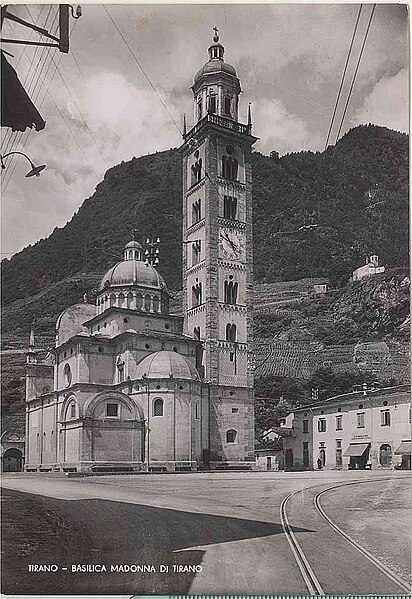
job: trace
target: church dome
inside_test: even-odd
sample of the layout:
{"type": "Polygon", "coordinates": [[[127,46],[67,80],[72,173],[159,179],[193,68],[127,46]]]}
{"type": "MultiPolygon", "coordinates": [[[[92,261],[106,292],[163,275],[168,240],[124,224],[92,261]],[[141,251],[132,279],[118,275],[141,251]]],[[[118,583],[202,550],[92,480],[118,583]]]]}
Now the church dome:
{"type": "Polygon", "coordinates": [[[117,286],[141,286],[165,290],[166,286],[164,280],[153,266],[142,261],[129,259],[120,262],[108,270],[102,279],[98,289],[99,292],[107,288],[117,286]]]}
{"type": "Polygon", "coordinates": [[[192,380],[200,380],[199,374],[193,364],[186,358],[177,352],[163,350],[146,356],[137,366],[134,376],[135,379],[140,379],[145,376],[150,379],[168,379],[172,377],[177,379],[192,380]]]}
{"type": "Polygon", "coordinates": [[[195,83],[201,78],[205,75],[213,74],[218,73],[225,73],[235,77],[237,76],[236,69],[231,65],[221,60],[217,59],[212,59],[204,64],[204,65],[196,74],[194,80],[195,83]]]}

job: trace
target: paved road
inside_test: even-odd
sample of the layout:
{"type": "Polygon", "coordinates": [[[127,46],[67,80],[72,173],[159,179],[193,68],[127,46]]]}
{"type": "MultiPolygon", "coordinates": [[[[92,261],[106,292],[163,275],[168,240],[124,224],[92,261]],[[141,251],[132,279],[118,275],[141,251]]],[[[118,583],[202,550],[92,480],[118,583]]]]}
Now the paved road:
{"type": "Polygon", "coordinates": [[[4,475],[3,592],[16,594],[73,592],[78,594],[95,593],[215,593],[306,594],[308,590],[281,525],[279,509],[283,499],[289,492],[298,491],[288,503],[288,516],[294,533],[326,593],[393,593],[404,592],[333,530],[314,508],[313,498],[317,491],[342,483],[379,479],[381,483],[367,483],[371,497],[383,496],[387,478],[400,478],[399,485],[408,486],[408,473],[390,472],[313,472],[305,473],[211,473],[141,476],[112,476],[68,479],[51,475],[4,475]],[[26,572],[29,563],[56,563],[70,568],[70,564],[154,564],[157,571],[153,573],[83,573],[33,574],[26,572]],[[201,572],[170,572],[173,566],[201,566],[201,572]],[[169,573],[158,572],[160,564],[169,565],[169,573]]]}

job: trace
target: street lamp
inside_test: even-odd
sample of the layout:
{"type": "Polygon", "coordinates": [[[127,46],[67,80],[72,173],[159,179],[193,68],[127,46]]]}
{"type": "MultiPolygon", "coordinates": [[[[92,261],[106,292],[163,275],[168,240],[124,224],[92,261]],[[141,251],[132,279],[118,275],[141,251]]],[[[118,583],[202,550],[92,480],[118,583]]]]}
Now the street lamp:
{"type": "Polygon", "coordinates": [[[28,177],[26,178],[34,176],[40,176],[40,172],[46,168],[46,164],[36,166],[27,155],[21,152],[17,151],[13,151],[8,153],[4,155],[0,155],[0,165],[2,169],[5,169],[6,167],[4,163],[4,159],[13,154],[18,154],[24,156],[29,162],[31,166],[31,170],[24,176],[28,177]]]}

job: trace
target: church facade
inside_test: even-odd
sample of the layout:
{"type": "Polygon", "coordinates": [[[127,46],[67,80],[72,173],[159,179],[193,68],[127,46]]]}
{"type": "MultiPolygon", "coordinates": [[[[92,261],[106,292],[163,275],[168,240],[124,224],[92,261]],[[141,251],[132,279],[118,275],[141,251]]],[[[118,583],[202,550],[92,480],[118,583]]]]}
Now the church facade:
{"type": "Polygon", "coordinates": [[[103,276],[96,297],[96,305],[84,303],[69,307],[60,316],[56,325],[56,346],[40,361],[32,338],[27,357],[26,394],[26,471],[174,471],[204,468],[252,468],[254,460],[253,361],[250,349],[252,333],[251,299],[252,277],[252,180],[250,154],[255,139],[251,134],[250,115],[247,126],[238,122],[238,105],[241,88],[234,68],[223,61],[224,50],[216,33],[209,51],[209,60],[196,75],[193,86],[195,121],[190,131],[184,131],[181,152],[183,160],[183,269],[184,317],[170,315],[168,287],[154,266],[145,260],[142,246],[134,239],[125,246],[123,258],[103,276]]]}

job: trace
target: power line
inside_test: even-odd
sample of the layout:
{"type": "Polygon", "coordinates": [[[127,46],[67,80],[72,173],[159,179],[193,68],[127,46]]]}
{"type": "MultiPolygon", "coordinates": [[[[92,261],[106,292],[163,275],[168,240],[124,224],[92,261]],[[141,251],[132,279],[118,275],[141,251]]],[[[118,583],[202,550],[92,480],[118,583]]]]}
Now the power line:
{"type": "Polygon", "coordinates": [[[352,81],[350,89],[348,95],[344,110],[340,124],[335,143],[338,141],[344,121],[351,96],[360,64],[365,46],[369,32],[373,16],[377,5],[376,6],[376,2],[373,6],[369,19],[367,28],[364,37],[361,49],[352,81]]]}
{"type": "Polygon", "coordinates": [[[160,95],[157,91],[143,67],[139,61],[136,55],[131,48],[128,43],[126,39],[121,32],[115,21],[105,5],[103,7],[117,31],[120,36],[124,42],[135,61],[138,66],[151,87],[153,91],[168,114],[171,120],[177,129],[182,136],[182,132],[160,95]]]}
{"type": "Polygon", "coordinates": [[[329,140],[333,125],[336,114],[337,109],[340,99],[341,93],[346,75],[347,69],[349,62],[357,30],[362,10],[363,5],[361,3],[358,13],[352,37],[344,68],[344,69],[337,97],[335,104],[327,137],[324,149],[325,150],[327,149],[329,140]]]}

